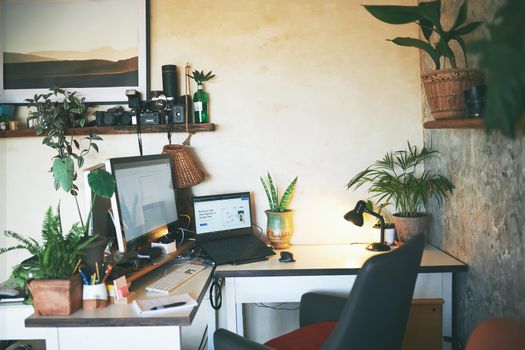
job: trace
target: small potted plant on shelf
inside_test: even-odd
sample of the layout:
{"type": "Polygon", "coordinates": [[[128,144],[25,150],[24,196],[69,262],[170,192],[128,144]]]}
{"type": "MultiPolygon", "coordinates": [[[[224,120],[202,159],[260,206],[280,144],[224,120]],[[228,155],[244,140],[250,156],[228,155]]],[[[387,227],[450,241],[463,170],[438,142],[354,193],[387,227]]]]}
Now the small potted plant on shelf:
{"type": "Polygon", "coordinates": [[[194,123],[209,123],[208,102],[209,98],[207,93],[203,89],[204,82],[208,81],[215,77],[211,70],[206,74],[202,71],[194,70],[191,75],[187,75],[191,78],[197,83],[197,90],[194,94],[193,99],[194,123]]]}
{"type": "Polygon", "coordinates": [[[474,69],[459,69],[455,54],[449,44],[453,41],[457,42],[463,52],[466,67],[468,67],[466,44],[463,37],[473,31],[480,26],[481,22],[466,23],[467,13],[467,1],[465,0],[461,5],[453,25],[449,30],[445,30],[441,22],[441,0],[422,2],[415,6],[377,5],[364,5],[365,9],[378,19],[389,24],[401,24],[416,23],[421,29],[424,40],[414,38],[400,37],[390,40],[397,45],[421,49],[430,56],[435,66],[435,70],[421,74],[421,76],[433,118],[438,119],[458,118],[464,116],[464,108],[463,91],[473,86],[480,85],[482,81],[482,74],[480,70],[474,69]],[[450,68],[445,69],[446,62],[450,63],[450,68]]]}
{"type": "Polygon", "coordinates": [[[269,241],[275,249],[285,249],[290,247],[290,241],[293,231],[293,211],[287,208],[291,200],[297,181],[297,177],[291,182],[282,195],[280,200],[278,190],[274,184],[271,176],[268,172],[266,181],[262,176],[260,179],[263,185],[270,207],[270,209],[265,211],[267,218],[267,236],[269,241]]]}
{"type": "Polygon", "coordinates": [[[419,233],[424,233],[429,225],[430,215],[421,211],[432,197],[440,204],[453,192],[454,186],[446,177],[436,174],[431,174],[423,168],[424,162],[438,156],[438,152],[424,147],[420,149],[408,143],[407,149],[394,152],[388,152],[382,159],[378,160],[352,178],[347,185],[347,189],[358,188],[362,185],[367,184],[371,185],[368,190],[380,205],[387,203],[393,203],[397,211],[392,217],[399,238],[402,242],[419,233]]]}
{"type": "MultiPolygon", "coordinates": [[[[19,244],[6,248],[0,248],[0,254],[6,253],[12,250],[19,249],[27,250],[33,256],[14,267],[10,278],[18,287],[28,290],[31,296],[35,312],[42,315],[68,315],[80,308],[82,303],[82,281],[78,272],[78,266],[86,247],[98,237],[96,236],[86,236],[87,226],[80,223],[74,223],[67,234],[63,231],[59,206],[55,214],[50,207],[46,213],[42,228],[42,241],[40,242],[32,238],[27,238],[15,232],[9,231],[4,232],[5,236],[15,239],[19,244]]],[[[110,174],[101,170],[90,172],[88,178],[89,184],[95,195],[110,198],[114,191],[114,180],[110,174]]]]}

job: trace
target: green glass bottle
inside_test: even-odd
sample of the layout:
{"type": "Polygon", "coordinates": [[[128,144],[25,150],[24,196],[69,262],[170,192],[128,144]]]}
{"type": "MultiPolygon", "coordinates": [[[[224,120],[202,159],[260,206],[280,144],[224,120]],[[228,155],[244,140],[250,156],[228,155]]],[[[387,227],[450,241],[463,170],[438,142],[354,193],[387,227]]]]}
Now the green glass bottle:
{"type": "Polygon", "coordinates": [[[208,108],[208,95],[203,89],[203,85],[198,83],[198,89],[195,93],[193,97],[194,121],[196,123],[209,123],[208,108]]]}

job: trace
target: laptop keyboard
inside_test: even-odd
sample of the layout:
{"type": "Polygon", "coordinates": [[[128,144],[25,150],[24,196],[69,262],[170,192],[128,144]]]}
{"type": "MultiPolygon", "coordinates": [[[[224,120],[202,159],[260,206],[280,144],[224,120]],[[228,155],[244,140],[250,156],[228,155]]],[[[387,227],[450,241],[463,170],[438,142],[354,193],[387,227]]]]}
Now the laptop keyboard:
{"type": "Polygon", "coordinates": [[[254,235],[238,236],[238,237],[201,242],[199,244],[204,250],[210,254],[212,259],[225,260],[232,262],[239,260],[248,259],[261,256],[261,251],[267,249],[267,254],[262,254],[267,256],[273,254],[271,248],[269,248],[254,235]]]}

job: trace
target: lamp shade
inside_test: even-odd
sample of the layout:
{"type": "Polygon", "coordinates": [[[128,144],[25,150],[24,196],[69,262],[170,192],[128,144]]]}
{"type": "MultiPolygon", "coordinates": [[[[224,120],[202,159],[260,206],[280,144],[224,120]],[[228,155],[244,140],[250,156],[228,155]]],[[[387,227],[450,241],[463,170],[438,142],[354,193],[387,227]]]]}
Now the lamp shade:
{"type": "Polygon", "coordinates": [[[349,221],[356,225],[357,226],[363,226],[364,221],[363,214],[365,212],[366,208],[366,203],[361,200],[356,203],[356,204],[355,208],[344,215],[345,220],[349,221]]]}
{"type": "Polygon", "coordinates": [[[164,145],[162,153],[164,154],[168,154],[172,157],[173,175],[176,188],[186,188],[194,186],[204,181],[205,175],[204,173],[191,153],[191,150],[187,147],[183,145],[164,145]]]}

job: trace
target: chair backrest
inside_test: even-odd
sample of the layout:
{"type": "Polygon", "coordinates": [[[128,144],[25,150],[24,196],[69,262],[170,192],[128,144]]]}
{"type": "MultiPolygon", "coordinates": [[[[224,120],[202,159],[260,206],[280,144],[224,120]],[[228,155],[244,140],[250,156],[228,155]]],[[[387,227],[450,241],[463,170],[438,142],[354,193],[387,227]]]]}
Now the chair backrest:
{"type": "Polygon", "coordinates": [[[346,349],[365,350],[386,350],[391,349],[399,350],[402,343],[407,321],[416,280],[425,243],[424,235],[420,234],[408,241],[401,247],[389,253],[385,253],[373,256],[365,262],[356,279],[347,302],[334,330],[321,349],[326,350],[341,350],[346,349]]]}

